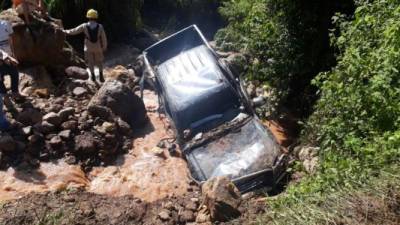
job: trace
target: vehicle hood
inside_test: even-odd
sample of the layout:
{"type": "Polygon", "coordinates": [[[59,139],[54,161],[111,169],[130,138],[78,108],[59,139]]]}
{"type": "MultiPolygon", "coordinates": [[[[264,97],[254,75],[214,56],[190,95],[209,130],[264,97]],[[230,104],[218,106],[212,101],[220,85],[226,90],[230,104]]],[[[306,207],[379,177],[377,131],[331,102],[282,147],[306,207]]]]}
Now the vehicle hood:
{"type": "Polygon", "coordinates": [[[280,148],[271,132],[264,128],[257,118],[253,118],[248,122],[234,131],[214,141],[200,147],[195,148],[186,154],[194,178],[199,181],[204,181],[214,177],[223,176],[228,176],[230,179],[235,180],[263,171],[273,171],[282,153],[280,148]]]}

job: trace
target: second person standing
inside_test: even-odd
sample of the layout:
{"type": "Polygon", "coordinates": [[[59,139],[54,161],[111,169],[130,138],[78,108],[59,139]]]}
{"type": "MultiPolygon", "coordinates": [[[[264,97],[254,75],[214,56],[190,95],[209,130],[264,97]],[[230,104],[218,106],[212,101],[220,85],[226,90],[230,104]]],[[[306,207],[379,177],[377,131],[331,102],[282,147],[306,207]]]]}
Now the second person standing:
{"type": "Polygon", "coordinates": [[[89,68],[91,75],[91,79],[94,83],[96,80],[94,67],[98,67],[99,71],[99,78],[100,82],[104,82],[103,69],[104,53],[107,48],[107,39],[106,34],[102,25],[97,22],[98,17],[98,13],[95,9],[90,9],[87,13],[87,18],[89,21],[73,29],[63,31],[68,35],[75,35],[83,33],[85,34],[84,46],[85,60],[89,68]]]}

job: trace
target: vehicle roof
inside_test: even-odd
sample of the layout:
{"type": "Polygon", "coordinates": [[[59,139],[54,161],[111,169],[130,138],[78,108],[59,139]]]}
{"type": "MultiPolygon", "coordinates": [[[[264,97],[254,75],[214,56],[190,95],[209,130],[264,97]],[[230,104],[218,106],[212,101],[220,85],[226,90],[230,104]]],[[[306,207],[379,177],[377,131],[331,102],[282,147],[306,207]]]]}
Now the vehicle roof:
{"type": "Polygon", "coordinates": [[[178,130],[189,129],[194,129],[199,126],[208,122],[207,120],[223,119],[227,116],[226,112],[232,109],[238,108],[239,100],[234,90],[224,76],[218,64],[218,61],[210,51],[207,46],[202,45],[183,52],[157,66],[157,75],[163,90],[163,94],[168,105],[169,112],[178,130]]]}
{"type": "Polygon", "coordinates": [[[192,25],[179,31],[163,39],[144,50],[144,56],[150,60],[152,66],[158,65],[177,55],[182,52],[201,45],[205,45],[210,48],[206,39],[202,33],[196,25],[192,25]]]}

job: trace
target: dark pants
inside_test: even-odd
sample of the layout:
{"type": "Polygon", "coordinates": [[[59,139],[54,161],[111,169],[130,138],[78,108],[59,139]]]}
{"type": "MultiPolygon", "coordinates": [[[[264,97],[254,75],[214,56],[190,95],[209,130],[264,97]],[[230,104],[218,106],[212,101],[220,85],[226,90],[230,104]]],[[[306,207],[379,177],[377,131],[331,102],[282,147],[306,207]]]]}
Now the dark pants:
{"type": "MultiPolygon", "coordinates": [[[[2,63],[4,64],[0,65],[0,75],[3,79],[4,82],[4,77],[4,76],[9,75],[11,79],[11,89],[13,93],[18,93],[19,78],[19,74],[17,69],[16,66],[12,66],[2,63]]],[[[0,82],[0,94],[6,94],[7,92],[6,88],[3,82],[0,82]]]]}

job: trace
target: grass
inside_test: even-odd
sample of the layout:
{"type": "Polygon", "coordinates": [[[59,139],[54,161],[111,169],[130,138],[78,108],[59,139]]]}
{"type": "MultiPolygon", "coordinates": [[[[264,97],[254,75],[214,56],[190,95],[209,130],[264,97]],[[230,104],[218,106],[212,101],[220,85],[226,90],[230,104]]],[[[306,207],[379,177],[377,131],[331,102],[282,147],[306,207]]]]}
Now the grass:
{"type": "Polygon", "coordinates": [[[399,166],[395,166],[384,170],[379,177],[372,178],[364,183],[354,182],[352,186],[342,187],[335,191],[325,192],[312,194],[298,198],[291,196],[284,195],[271,200],[268,204],[269,209],[266,214],[261,216],[256,224],[304,224],[311,225],[330,224],[334,225],[339,224],[361,224],[366,225],[379,224],[383,225],[400,224],[400,177],[399,166]]]}

